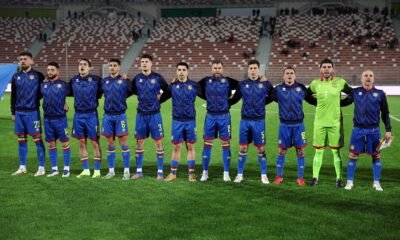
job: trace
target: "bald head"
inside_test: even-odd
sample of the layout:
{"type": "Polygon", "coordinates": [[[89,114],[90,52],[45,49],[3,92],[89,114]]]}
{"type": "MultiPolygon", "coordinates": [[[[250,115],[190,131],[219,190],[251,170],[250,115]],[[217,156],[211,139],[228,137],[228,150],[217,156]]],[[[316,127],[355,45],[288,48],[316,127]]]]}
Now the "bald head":
{"type": "Polygon", "coordinates": [[[361,81],[364,88],[369,89],[373,87],[374,81],[374,75],[373,71],[369,70],[364,70],[361,76],[361,81]]]}

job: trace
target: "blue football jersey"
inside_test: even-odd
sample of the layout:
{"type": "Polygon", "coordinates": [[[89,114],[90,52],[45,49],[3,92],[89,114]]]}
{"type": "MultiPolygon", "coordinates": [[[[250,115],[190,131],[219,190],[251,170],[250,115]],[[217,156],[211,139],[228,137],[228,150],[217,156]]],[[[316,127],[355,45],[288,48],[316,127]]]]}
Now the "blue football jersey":
{"type": "Polygon", "coordinates": [[[89,74],[89,75],[82,77],[79,75],[74,76],[69,82],[70,86],[69,85],[70,91],[69,96],[74,96],[74,108],[77,113],[84,113],[93,112],[97,110],[98,104],[98,100],[101,96],[101,78],[95,75],[89,74]]]}
{"type": "Polygon", "coordinates": [[[126,99],[129,97],[132,90],[132,82],[128,79],[122,79],[120,75],[112,79],[111,76],[104,78],[101,82],[101,90],[103,93],[105,98],[104,103],[104,110],[106,114],[117,115],[125,113],[127,108],[126,99]]]}
{"type": "Polygon", "coordinates": [[[68,84],[63,81],[58,79],[52,81],[46,80],[41,84],[41,93],[43,97],[43,109],[45,118],[59,118],[65,116],[65,111],[64,109],[65,101],[68,91],[68,84]]]}

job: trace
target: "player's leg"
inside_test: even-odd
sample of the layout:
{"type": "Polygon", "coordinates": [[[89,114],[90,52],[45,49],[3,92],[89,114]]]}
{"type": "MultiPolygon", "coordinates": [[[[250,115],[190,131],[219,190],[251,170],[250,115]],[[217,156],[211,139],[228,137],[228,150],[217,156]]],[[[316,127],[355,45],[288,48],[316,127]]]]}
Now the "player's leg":
{"type": "Polygon", "coordinates": [[[353,188],[354,184],[354,176],[359,156],[359,154],[364,152],[365,150],[365,139],[366,137],[363,130],[359,128],[354,127],[352,131],[352,135],[351,136],[349,152],[347,170],[347,182],[345,188],[347,190],[349,190],[353,188]]]}
{"type": "Polygon", "coordinates": [[[79,178],[87,176],[90,176],[91,173],[90,173],[88,157],[87,144],[87,134],[85,129],[85,125],[84,120],[85,122],[84,114],[75,113],[73,123],[72,137],[77,138],[79,142],[79,148],[80,160],[82,165],[83,171],[76,177],[79,178]]]}
{"type": "Polygon", "coordinates": [[[382,164],[381,160],[380,153],[377,149],[381,137],[379,128],[374,128],[376,129],[369,129],[369,132],[367,136],[366,152],[372,156],[372,163],[373,173],[374,177],[373,188],[378,191],[383,191],[383,189],[380,184],[380,180],[382,168],[382,164]]]}
{"type": "Polygon", "coordinates": [[[122,180],[129,180],[130,178],[130,160],[131,154],[128,142],[128,136],[129,132],[128,130],[128,126],[125,114],[122,114],[117,117],[118,119],[116,127],[116,134],[119,138],[119,142],[121,147],[121,151],[122,157],[123,162],[124,172],[122,180]]]}
{"type": "Polygon", "coordinates": [[[86,126],[88,137],[90,140],[92,146],[94,158],[94,172],[92,176],[92,178],[100,178],[101,176],[100,170],[101,166],[101,152],[99,140],[99,123],[97,113],[93,113],[88,117],[86,122],[86,126]]]}
{"type": "Polygon", "coordinates": [[[35,112],[30,112],[25,119],[27,128],[27,133],[32,136],[35,143],[37,152],[37,156],[39,163],[38,171],[36,172],[35,176],[41,176],[45,174],[45,149],[41,134],[42,133],[41,126],[40,112],[38,111],[33,111],[35,112]]]}
{"type": "Polygon", "coordinates": [[[115,175],[115,161],[116,157],[115,148],[115,128],[116,122],[114,118],[113,120],[113,116],[106,114],[104,114],[103,119],[101,131],[101,135],[105,136],[107,140],[107,160],[109,171],[103,178],[106,179],[110,179],[114,177],[115,175]]]}
{"type": "Polygon", "coordinates": [[[15,115],[15,122],[14,131],[17,137],[18,141],[18,149],[20,164],[18,169],[12,174],[13,176],[27,173],[26,165],[28,149],[26,132],[25,128],[23,124],[23,119],[22,121],[23,116],[18,112],[16,112],[15,115]]]}
{"type": "Polygon", "coordinates": [[[136,173],[130,178],[133,179],[138,179],[143,177],[143,171],[142,171],[144,152],[144,148],[145,138],[149,137],[148,120],[148,116],[143,115],[139,113],[137,113],[136,118],[135,129],[136,147],[135,151],[136,169],[136,173]]]}
{"type": "Polygon", "coordinates": [[[193,121],[189,121],[185,123],[185,134],[186,132],[184,139],[186,140],[187,154],[188,174],[188,180],[192,182],[197,181],[196,179],[195,170],[195,154],[196,156],[195,149],[195,144],[197,140],[196,126],[196,122],[194,119],[193,121]]]}
{"type": "Polygon", "coordinates": [[[286,156],[287,149],[291,147],[292,143],[292,136],[290,130],[290,129],[286,124],[280,123],[278,133],[278,145],[279,149],[278,151],[278,155],[276,159],[276,166],[277,176],[275,177],[274,184],[279,184],[283,182],[283,173],[286,156]]]}
{"type": "Polygon", "coordinates": [[[248,121],[244,120],[240,120],[240,131],[239,142],[240,146],[238,158],[238,173],[234,181],[235,183],[239,183],[243,181],[243,177],[244,167],[247,160],[247,155],[249,140],[249,130],[248,121]]]}
{"type": "Polygon", "coordinates": [[[200,181],[207,181],[208,179],[208,169],[211,159],[211,153],[213,145],[213,141],[215,138],[217,134],[216,124],[216,120],[214,116],[210,114],[207,113],[206,116],[204,124],[204,134],[203,132],[204,145],[202,153],[202,162],[203,172],[200,181]]]}
{"type": "Polygon", "coordinates": [[[68,128],[68,122],[66,117],[57,121],[57,135],[58,135],[63,148],[63,149],[64,169],[62,177],[69,177],[70,173],[70,165],[71,153],[69,137],[68,128]]]}
{"type": "Polygon", "coordinates": [[[174,120],[172,120],[171,137],[171,141],[173,145],[173,149],[172,151],[170,173],[164,180],[167,181],[171,181],[176,179],[177,177],[177,169],[181,158],[181,154],[182,144],[184,140],[183,137],[184,127],[184,123],[180,121],[174,120]]]}
{"type": "Polygon", "coordinates": [[[310,186],[313,186],[318,185],[319,173],[322,165],[324,150],[326,139],[327,129],[324,127],[318,125],[314,125],[313,144],[314,149],[315,147],[315,154],[313,160],[313,177],[311,181],[310,186]]]}
{"type": "Polygon", "coordinates": [[[295,148],[296,148],[297,162],[298,169],[297,184],[301,186],[305,186],[304,179],[305,159],[304,149],[307,145],[306,134],[305,130],[304,123],[302,123],[297,126],[293,128],[293,140],[295,148]]]}
{"type": "Polygon", "coordinates": [[[58,163],[58,157],[56,145],[56,141],[54,140],[52,141],[48,141],[48,150],[51,167],[52,168],[50,173],[46,176],[48,177],[52,177],[55,176],[59,174],[58,170],[58,166],[57,161],[58,163]]]}
{"type": "Polygon", "coordinates": [[[282,147],[279,147],[277,159],[276,160],[277,176],[275,177],[274,184],[279,184],[283,182],[283,174],[284,164],[285,162],[287,149],[282,147]]]}
{"type": "Polygon", "coordinates": [[[340,154],[340,150],[341,146],[340,141],[341,138],[340,125],[328,128],[328,135],[329,145],[331,149],[333,157],[335,170],[336,174],[336,186],[340,188],[341,187],[343,187],[342,176],[342,168],[343,170],[342,164],[342,160],[340,154]]]}
{"type": "Polygon", "coordinates": [[[149,127],[151,135],[155,142],[156,149],[157,167],[158,168],[157,173],[157,180],[162,180],[164,179],[163,175],[164,157],[164,153],[163,142],[162,142],[164,135],[164,130],[162,121],[162,117],[160,113],[156,113],[158,114],[151,115],[149,127]]]}
{"type": "Polygon", "coordinates": [[[230,146],[231,132],[231,120],[230,115],[228,112],[227,114],[221,115],[218,120],[218,124],[217,124],[220,137],[221,141],[222,151],[222,157],[224,169],[223,178],[224,181],[231,181],[229,174],[230,165],[231,161],[231,150],[230,146]]]}
{"type": "Polygon", "coordinates": [[[266,137],[265,126],[265,120],[260,120],[256,121],[251,121],[251,128],[254,144],[257,150],[258,161],[260,166],[261,178],[261,182],[264,184],[269,184],[269,181],[267,175],[267,158],[265,152],[266,137]]]}

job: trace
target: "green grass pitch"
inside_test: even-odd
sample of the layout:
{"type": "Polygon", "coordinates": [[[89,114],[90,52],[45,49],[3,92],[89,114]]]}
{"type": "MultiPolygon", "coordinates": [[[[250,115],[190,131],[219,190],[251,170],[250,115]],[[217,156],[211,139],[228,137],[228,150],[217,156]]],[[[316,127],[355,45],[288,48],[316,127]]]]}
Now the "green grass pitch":
{"type": "MultiPolygon", "coordinates": [[[[60,177],[32,177],[37,168],[36,151],[31,138],[28,145],[29,150],[27,166],[28,174],[16,177],[10,176],[19,166],[16,138],[13,134],[13,123],[10,118],[10,95],[6,94],[0,105],[0,239],[379,239],[398,239],[400,222],[400,168],[398,155],[400,148],[399,134],[400,124],[397,119],[391,121],[396,139],[392,146],[382,152],[383,169],[381,182],[384,192],[377,192],[372,189],[372,176],[371,159],[364,155],[360,158],[355,177],[355,188],[351,191],[336,189],[334,168],[330,150],[326,150],[320,177],[320,185],[314,188],[308,187],[303,188],[296,185],[297,165],[293,148],[289,150],[284,173],[285,182],[280,185],[261,185],[259,169],[255,148],[251,145],[245,172],[245,181],[240,184],[222,182],[223,173],[220,142],[215,140],[209,173],[211,179],[207,182],[187,182],[186,155],[183,153],[177,181],[167,182],[156,181],[156,161],[153,141],[148,139],[145,146],[144,179],[136,181],[122,181],[122,162],[119,148],[117,148],[116,178],[111,180],[95,179],[78,179],[74,177],[81,171],[77,140],[71,139],[72,156],[71,177],[65,180],[60,177]]],[[[276,102],[268,105],[266,118],[267,140],[268,175],[271,183],[275,177],[276,167],[278,118],[276,102]]],[[[309,145],[306,149],[306,164],[305,177],[307,184],[312,176],[312,139],[314,107],[304,103],[306,132],[309,145]]],[[[165,131],[165,162],[164,173],[168,175],[172,147],[170,140],[171,118],[171,101],[161,105],[165,131]]],[[[231,177],[236,175],[240,113],[240,103],[231,108],[233,135],[231,177]]],[[[203,99],[196,102],[197,116],[198,140],[196,148],[196,175],[201,176],[202,131],[205,111],[203,99]]],[[[129,122],[132,173],[135,169],[134,151],[135,143],[133,135],[137,101],[135,96],[129,98],[127,115],[129,122]]],[[[346,176],[347,152],[352,125],[353,106],[343,108],[346,145],[341,151],[344,162],[344,176],[346,176]]],[[[393,117],[400,119],[400,97],[389,97],[389,106],[393,117]]],[[[103,151],[102,176],[107,172],[106,141],[102,136],[101,145],[103,151]]],[[[73,114],[73,98],[67,98],[72,109],[67,113],[71,130],[73,114]]],[[[103,114],[102,98],[99,109],[100,122],[103,114]]],[[[62,152],[59,150],[59,165],[62,169],[62,152]]],[[[46,170],[50,169],[47,151],[46,170]]],[[[91,155],[91,168],[94,162],[91,155]]]]}

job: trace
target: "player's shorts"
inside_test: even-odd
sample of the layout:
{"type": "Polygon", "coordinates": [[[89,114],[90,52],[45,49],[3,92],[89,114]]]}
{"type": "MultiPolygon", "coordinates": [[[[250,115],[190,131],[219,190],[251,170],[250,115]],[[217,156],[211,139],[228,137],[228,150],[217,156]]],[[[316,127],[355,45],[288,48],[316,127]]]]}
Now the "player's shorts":
{"type": "Polygon", "coordinates": [[[265,144],[265,120],[243,120],[243,118],[240,122],[240,134],[239,141],[240,145],[246,145],[254,141],[254,145],[258,147],[266,145],[265,144]]]}
{"type": "Polygon", "coordinates": [[[178,144],[183,142],[185,141],[189,143],[195,143],[197,140],[196,126],[196,122],[195,120],[185,121],[172,120],[172,121],[171,142],[174,144],[178,144]]]}
{"type": "Polygon", "coordinates": [[[125,136],[129,134],[128,129],[126,114],[113,115],[105,114],[104,115],[102,125],[101,133],[103,136],[110,137],[116,136],[120,137],[125,136]]]}
{"type": "Polygon", "coordinates": [[[206,116],[204,124],[204,131],[203,138],[206,140],[212,140],[219,137],[222,141],[223,140],[227,141],[231,139],[231,118],[229,113],[219,114],[213,114],[207,113],[206,116]]]}
{"type": "Polygon", "coordinates": [[[99,123],[98,119],[97,112],[92,112],[90,113],[75,113],[73,123],[73,127],[72,136],[79,139],[88,138],[92,140],[98,140],[99,138],[99,123]]]}
{"type": "Polygon", "coordinates": [[[135,135],[136,139],[143,139],[148,138],[151,133],[151,137],[155,140],[159,140],[163,138],[164,136],[164,130],[162,121],[162,117],[160,113],[151,114],[147,115],[144,115],[140,113],[137,113],[136,118],[135,135]]]}
{"type": "Polygon", "coordinates": [[[332,148],[337,149],[342,147],[341,140],[341,127],[339,122],[336,126],[326,127],[324,126],[314,125],[313,144],[314,148],[324,148],[327,144],[332,148]]]}
{"type": "Polygon", "coordinates": [[[65,142],[69,140],[68,126],[68,122],[66,117],[61,117],[63,118],[58,118],[54,119],[44,118],[44,120],[45,140],[48,142],[56,141],[58,138],[61,142],[65,142]]]}
{"type": "Polygon", "coordinates": [[[378,145],[379,145],[381,136],[379,128],[360,128],[354,127],[352,131],[352,134],[350,143],[350,147],[349,151],[358,154],[362,153],[366,153],[370,155],[376,155],[380,153],[377,149],[378,145]]]}
{"type": "Polygon", "coordinates": [[[17,111],[15,113],[15,122],[14,133],[17,135],[23,135],[40,136],[42,132],[41,125],[40,111],[38,110],[36,111],[31,111],[27,112],[17,111]]]}
{"type": "Polygon", "coordinates": [[[286,149],[291,147],[294,146],[297,148],[303,148],[307,145],[304,123],[288,124],[284,123],[280,123],[279,128],[278,144],[280,148],[282,148],[286,149]]]}

